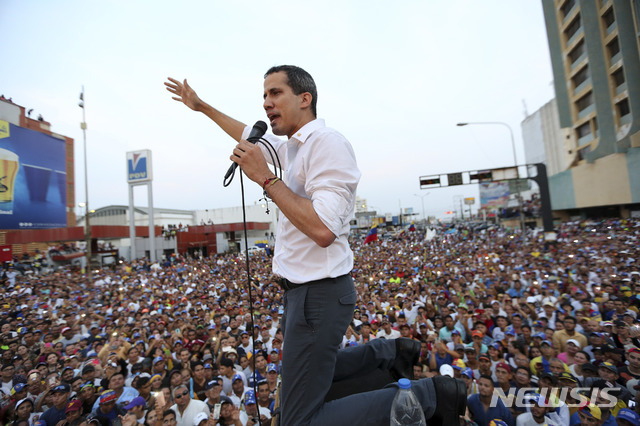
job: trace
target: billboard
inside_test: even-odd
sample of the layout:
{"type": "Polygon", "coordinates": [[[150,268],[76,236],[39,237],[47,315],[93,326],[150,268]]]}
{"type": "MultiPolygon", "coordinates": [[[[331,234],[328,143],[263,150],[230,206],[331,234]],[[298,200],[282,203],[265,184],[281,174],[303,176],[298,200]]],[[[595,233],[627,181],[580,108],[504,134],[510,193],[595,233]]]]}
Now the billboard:
{"type": "Polygon", "coordinates": [[[151,150],[141,150],[139,151],[127,152],[127,182],[130,183],[147,182],[152,180],[151,157],[151,150]]]}
{"type": "Polygon", "coordinates": [[[0,229],[34,229],[67,227],[66,202],[67,198],[66,189],[67,182],[66,169],[66,145],[65,141],[46,134],[16,126],[0,119],[0,229]]]}
{"type": "Polygon", "coordinates": [[[479,191],[481,202],[481,209],[485,209],[489,211],[492,211],[506,207],[508,202],[510,193],[509,188],[509,182],[493,182],[489,183],[481,183],[479,186],[479,191]]]}

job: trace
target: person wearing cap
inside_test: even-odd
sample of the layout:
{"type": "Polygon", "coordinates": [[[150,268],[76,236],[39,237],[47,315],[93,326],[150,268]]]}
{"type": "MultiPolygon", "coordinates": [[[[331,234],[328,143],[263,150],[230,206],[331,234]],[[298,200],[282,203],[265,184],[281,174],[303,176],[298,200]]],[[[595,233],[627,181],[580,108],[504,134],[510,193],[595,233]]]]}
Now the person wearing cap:
{"type": "Polygon", "coordinates": [[[17,424],[18,422],[25,421],[30,422],[31,418],[34,417],[34,410],[35,408],[33,399],[28,398],[25,398],[18,400],[14,408],[13,424],[17,424]]]}
{"type": "Polygon", "coordinates": [[[477,382],[474,378],[474,372],[470,367],[466,367],[460,371],[460,377],[465,383],[467,391],[467,397],[473,394],[478,393],[478,387],[477,382]]]}
{"type": "Polygon", "coordinates": [[[258,405],[255,395],[253,390],[248,390],[244,396],[244,403],[243,405],[244,409],[243,414],[245,414],[247,418],[244,426],[251,426],[265,424],[271,419],[271,414],[269,410],[258,405]]]}
{"type": "Polygon", "coordinates": [[[626,383],[629,381],[635,380],[635,383],[640,379],[640,348],[634,346],[626,351],[626,357],[628,364],[618,369],[619,371],[620,381],[626,383]]]}
{"type": "Polygon", "coordinates": [[[549,364],[554,355],[554,351],[551,342],[547,340],[542,340],[540,348],[541,355],[532,359],[530,363],[530,369],[533,375],[539,376],[544,372],[551,372],[549,364]]]}
{"type": "Polygon", "coordinates": [[[242,353],[247,354],[251,353],[253,350],[253,343],[249,332],[247,331],[243,331],[240,336],[240,340],[241,342],[239,346],[237,348],[238,354],[242,353]]]}
{"type": "Polygon", "coordinates": [[[243,377],[240,373],[236,373],[232,379],[232,392],[226,395],[234,402],[235,407],[241,408],[241,403],[246,389],[243,381],[243,377]]]}
{"type": "Polygon", "coordinates": [[[145,409],[146,401],[143,397],[139,396],[132,399],[128,404],[123,407],[127,412],[129,414],[133,414],[136,418],[136,422],[144,424],[147,412],[145,409]]]}
{"type": "Polygon", "coordinates": [[[202,412],[203,413],[199,413],[194,417],[192,425],[195,426],[206,426],[210,423],[208,423],[209,417],[206,413],[202,412]]]}
{"type": "MultiPolygon", "coordinates": [[[[122,404],[127,402],[140,395],[136,389],[125,385],[124,373],[122,371],[118,371],[113,373],[111,377],[108,379],[107,384],[108,388],[112,390],[115,394],[117,398],[117,403],[122,404]]],[[[94,406],[93,410],[95,411],[98,407],[96,404],[99,404],[99,399],[94,406]]]]}
{"type": "Polygon", "coordinates": [[[474,371],[474,376],[478,377],[482,375],[486,375],[491,376],[494,381],[497,381],[497,377],[493,377],[496,375],[493,370],[493,365],[491,359],[488,354],[484,353],[477,356],[478,362],[478,369],[476,375],[474,371]]]}
{"type": "Polygon", "coordinates": [[[640,425],[640,414],[636,412],[629,408],[623,408],[619,410],[619,411],[616,417],[617,426],[635,426],[640,425]]]}
{"type": "Polygon", "coordinates": [[[176,414],[177,426],[191,426],[196,415],[204,411],[209,416],[210,412],[209,408],[205,402],[192,399],[191,400],[188,388],[184,385],[181,385],[172,390],[173,399],[175,403],[171,408],[176,414]]]}
{"type": "Polygon", "coordinates": [[[472,341],[465,346],[468,347],[473,347],[477,354],[483,354],[488,352],[488,347],[483,341],[485,336],[483,332],[476,329],[471,332],[472,337],[472,341]]]}
{"type": "Polygon", "coordinates": [[[81,338],[80,334],[75,334],[72,328],[67,326],[62,328],[60,332],[62,336],[55,342],[61,342],[65,348],[69,345],[77,343],[81,338]]]}
{"type": "Polygon", "coordinates": [[[92,413],[104,424],[111,424],[111,422],[119,416],[126,414],[126,411],[116,403],[117,396],[113,390],[104,390],[98,399],[98,406],[92,413]]]}
{"type": "Polygon", "coordinates": [[[401,336],[399,331],[392,328],[387,316],[383,316],[381,320],[381,327],[376,334],[376,338],[395,339],[401,336]]]}
{"type": "Polygon", "coordinates": [[[211,412],[213,411],[215,404],[221,403],[221,401],[226,400],[232,402],[230,398],[223,394],[222,389],[222,379],[219,377],[215,377],[207,383],[206,390],[206,398],[204,401],[208,406],[211,412]]]}
{"type": "Polygon", "coordinates": [[[93,383],[87,382],[81,386],[80,390],[77,395],[78,399],[82,401],[83,405],[83,412],[88,413],[92,412],[95,403],[99,396],[97,393],[97,390],[93,383]]]}
{"type": "Polygon", "coordinates": [[[566,364],[570,365],[575,363],[575,356],[578,351],[581,350],[582,346],[578,340],[572,338],[566,341],[566,351],[558,354],[557,357],[561,360],[566,364]]]}
{"type": "Polygon", "coordinates": [[[70,386],[67,384],[60,384],[51,390],[53,406],[44,412],[40,418],[46,422],[47,426],[56,426],[58,423],[66,418],[65,412],[68,402],[70,391],[70,386]]]}
{"type": "Polygon", "coordinates": [[[468,396],[468,407],[472,419],[476,422],[478,426],[488,426],[493,419],[501,419],[509,426],[516,426],[511,411],[505,405],[501,398],[497,398],[493,401],[494,392],[495,392],[494,382],[490,375],[482,375],[478,380],[478,393],[468,396]]]}
{"type": "Polygon", "coordinates": [[[513,376],[511,368],[506,362],[502,361],[495,364],[495,374],[497,378],[496,385],[498,387],[502,390],[505,395],[511,395],[511,389],[515,389],[515,382],[513,382],[513,376]]]}
{"type": "Polygon", "coordinates": [[[593,392],[595,395],[595,401],[579,409],[571,416],[570,425],[581,424],[603,426],[616,426],[616,420],[611,410],[611,399],[613,395],[610,391],[607,396],[602,390],[607,388],[606,382],[602,381],[598,383],[594,383],[593,392]]]}
{"type": "Polygon", "coordinates": [[[78,400],[71,400],[67,405],[65,411],[65,421],[61,426],[79,426],[85,422],[85,418],[83,415],[82,401],[78,400]]]}

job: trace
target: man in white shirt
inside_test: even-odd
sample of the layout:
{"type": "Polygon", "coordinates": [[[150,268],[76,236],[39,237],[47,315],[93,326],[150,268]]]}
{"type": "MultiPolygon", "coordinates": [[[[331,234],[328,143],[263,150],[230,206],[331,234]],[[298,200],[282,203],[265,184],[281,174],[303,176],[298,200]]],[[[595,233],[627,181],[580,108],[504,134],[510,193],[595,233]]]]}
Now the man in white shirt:
{"type": "Polygon", "coordinates": [[[172,391],[173,400],[177,403],[170,407],[176,414],[177,426],[192,426],[194,418],[200,413],[205,412],[209,417],[210,411],[208,406],[205,402],[191,399],[189,393],[187,386],[181,384],[172,391]]]}
{"type": "MultiPolygon", "coordinates": [[[[346,138],[326,125],[316,114],[317,88],[311,75],[299,67],[284,65],[268,69],[264,81],[263,104],[274,135],[287,137],[286,142],[270,134],[264,137],[273,146],[274,156],[266,145],[248,142],[251,137],[256,141],[264,132],[258,122],[252,129],[202,101],[187,83],[170,78],[165,84],[173,99],[206,115],[238,142],[231,157],[248,178],[262,187],[265,197],[270,198],[280,210],[272,273],[280,277],[280,285],[284,292],[284,312],[281,323],[286,351],[282,366],[281,409],[280,424],[374,424],[388,418],[391,401],[395,395],[395,389],[388,388],[333,401],[330,409],[323,409],[325,398],[334,380],[362,374],[365,369],[378,367],[382,362],[389,370],[404,353],[395,343],[403,339],[383,340],[377,345],[364,345],[343,350],[339,356],[338,347],[352,318],[357,296],[350,273],[353,267],[353,255],[349,244],[350,222],[355,210],[355,197],[360,174],[352,147],[346,138]],[[270,170],[266,162],[281,163],[281,177],[270,170]]],[[[440,412],[444,406],[436,403],[436,384],[422,379],[412,387],[429,418],[440,412]]],[[[456,406],[451,412],[461,411],[458,402],[464,405],[466,400],[445,395],[445,400],[453,401],[456,406]]],[[[420,344],[407,346],[406,352],[419,354],[420,344]]],[[[402,373],[407,374],[409,362],[402,361],[402,373]]]]}
{"type": "Polygon", "coordinates": [[[375,338],[395,339],[401,336],[400,332],[391,328],[388,318],[384,316],[381,321],[381,329],[377,333],[375,338]]]}

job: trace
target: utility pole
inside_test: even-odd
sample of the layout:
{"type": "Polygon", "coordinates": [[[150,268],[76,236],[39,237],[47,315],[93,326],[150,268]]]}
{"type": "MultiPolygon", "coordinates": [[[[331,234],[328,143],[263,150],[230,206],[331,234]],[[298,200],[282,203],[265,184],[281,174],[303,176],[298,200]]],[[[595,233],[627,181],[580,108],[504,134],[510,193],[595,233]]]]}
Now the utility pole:
{"type": "Polygon", "coordinates": [[[84,87],[82,85],[82,91],[80,95],[80,101],[78,105],[82,110],[82,121],[80,126],[83,132],[84,165],[85,177],[85,230],[86,252],[86,272],[90,282],[92,279],[92,271],[91,264],[92,252],[91,245],[92,239],[90,221],[88,182],[87,155],[86,132],[87,127],[86,123],[85,114],[84,87]]]}

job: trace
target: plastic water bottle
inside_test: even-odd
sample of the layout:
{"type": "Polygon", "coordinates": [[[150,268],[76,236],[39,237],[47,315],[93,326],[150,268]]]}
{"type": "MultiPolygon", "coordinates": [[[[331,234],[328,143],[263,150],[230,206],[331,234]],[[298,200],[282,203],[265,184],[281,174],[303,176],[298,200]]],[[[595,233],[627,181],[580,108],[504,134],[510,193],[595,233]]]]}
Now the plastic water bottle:
{"type": "Polygon", "coordinates": [[[398,384],[399,388],[397,393],[393,401],[391,409],[391,426],[426,426],[426,421],[422,407],[417,398],[411,389],[411,381],[405,378],[399,380],[398,384]]]}

